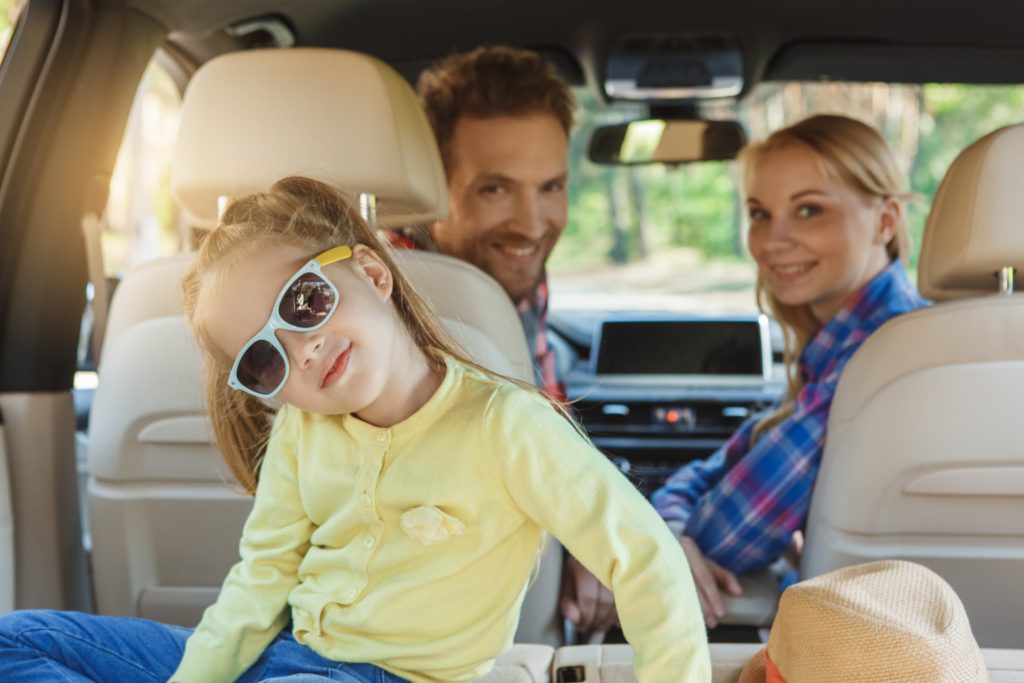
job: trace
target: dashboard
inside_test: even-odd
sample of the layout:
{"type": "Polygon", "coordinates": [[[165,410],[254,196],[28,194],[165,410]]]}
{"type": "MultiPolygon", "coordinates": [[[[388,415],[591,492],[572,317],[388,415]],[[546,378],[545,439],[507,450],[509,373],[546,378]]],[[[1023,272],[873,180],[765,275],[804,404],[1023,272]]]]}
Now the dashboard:
{"type": "Polygon", "coordinates": [[[648,496],[684,463],[710,455],[750,416],[775,404],[785,389],[780,336],[765,316],[755,315],[712,318],[664,314],[596,316],[559,310],[548,319],[572,410],[593,442],[648,496]]]}

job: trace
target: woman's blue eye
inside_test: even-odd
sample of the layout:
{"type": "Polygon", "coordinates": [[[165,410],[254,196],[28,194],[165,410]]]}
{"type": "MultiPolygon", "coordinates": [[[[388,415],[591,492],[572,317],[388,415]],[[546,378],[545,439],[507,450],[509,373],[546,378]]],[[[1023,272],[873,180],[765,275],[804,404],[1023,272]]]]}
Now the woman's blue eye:
{"type": "Polygon", "coordinates": [[[769,218],[769,214],[765,210],[758,208],[753,208],[749,210],[749,217],[751,221],[757,221],[766,220],[769,218]]]}
{"type": "Polygon", "coordinates": [[[811,204],[805,204],[799,206],[797,210],[797,216],[801,218],[809,218],[817,215],[821,213],[821,207],[811,204]]]}

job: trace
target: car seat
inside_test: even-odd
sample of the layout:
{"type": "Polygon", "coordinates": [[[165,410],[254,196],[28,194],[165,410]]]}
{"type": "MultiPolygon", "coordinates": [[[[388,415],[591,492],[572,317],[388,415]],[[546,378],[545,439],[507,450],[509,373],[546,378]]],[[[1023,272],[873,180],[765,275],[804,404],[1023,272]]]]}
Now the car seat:
{"type": "Polygon", "coordinates": [[[969,146],[952,164],[938,190],[925,229],[918,270],[918,287],[935,305],[893,319],[874,333],[846,365],[832,404],[823,459],[812,498],[801,571],[805,579],[843,566],[884,558],[900,558],[926,565],[944,578],[962,599],[978,642],[983,647],[1024,647],[1024,421],[1021,417],[1021,390],[1024,385],[1024,297],[1012,293],[1012,273],[1024,266],[1024,232],[1021,228],[1020,178],[1024,172],[1024,124],[996,131],[969,146]]]}

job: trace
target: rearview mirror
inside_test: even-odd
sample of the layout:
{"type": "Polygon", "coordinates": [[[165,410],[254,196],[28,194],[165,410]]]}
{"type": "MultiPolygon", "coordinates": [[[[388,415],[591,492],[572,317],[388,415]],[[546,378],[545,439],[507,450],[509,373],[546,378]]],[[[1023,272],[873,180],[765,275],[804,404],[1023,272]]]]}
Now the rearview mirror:
{"type": "Polygon", "coordinates": [[[677,120],[649,119],[600,127],[592,135],[588,156],[595,163],[610,164],[684,163],[688,162],[733,159],[746,142],[746,135],[738,122],[731,121],[677,120]]]}

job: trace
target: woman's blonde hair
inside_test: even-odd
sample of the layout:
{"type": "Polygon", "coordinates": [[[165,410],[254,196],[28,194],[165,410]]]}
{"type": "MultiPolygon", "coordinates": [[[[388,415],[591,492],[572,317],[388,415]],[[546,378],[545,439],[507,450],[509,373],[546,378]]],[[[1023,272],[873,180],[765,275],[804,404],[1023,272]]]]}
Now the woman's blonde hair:
{"type": "MultiPolygon", "coordinates": [[[[816,115],[775,132],[762,141],[748,145],[739,154],[744,180],[744,192],[748,195],[756,165],[769,153],[801,145],[813,152],[823,176],[837,179],[866,199],[893,199],[902,203],[911,196],[905,189],[903,177],[895,157],[878,131],[865,123],[840,115],[816,115]]],[[[796,306],[783,304],[773,297],[759,273],[756,286],[758,307],[779,322],[784,332],[787,390],[781,404],[758,423],[753,432],[753,441],[793,413],[796,397],[804,384],[797,364],[806,343],[822,326],[806,304],[796,306]]],[[[885,247],[891,260],[907,256],[910,248],[909,230],[905,218],[905,212],[901,210],[892,238],[885,247]]]]}
{"type": "Polygon", "coordinates": [[[193,264],[183,279],[185,314],[203,349],[205,358],[205,388],[216,441],[230,470],[248,493],[253,494],[275,411],[267,403],[246,393],[229,388],[227,381],[233,361],[212,343],[197,312],[200,298],[221,269],[268,245],[287,244],[307,248],[311,255],[342,245],[365,245],[391,270],[394,284],[390,300],[416,346],[441,368],[444,364],[444,356],[449,355],[491,377],[498,377],[471,360],[443,328],[437,318],[396,265],[389,248],[373,232],[339,192],[320,182],[302,177],[289,177],[276,182],[268,192],[253,194],[233,202],[224,213],[221,224],[203,240],[193,264]]]}

